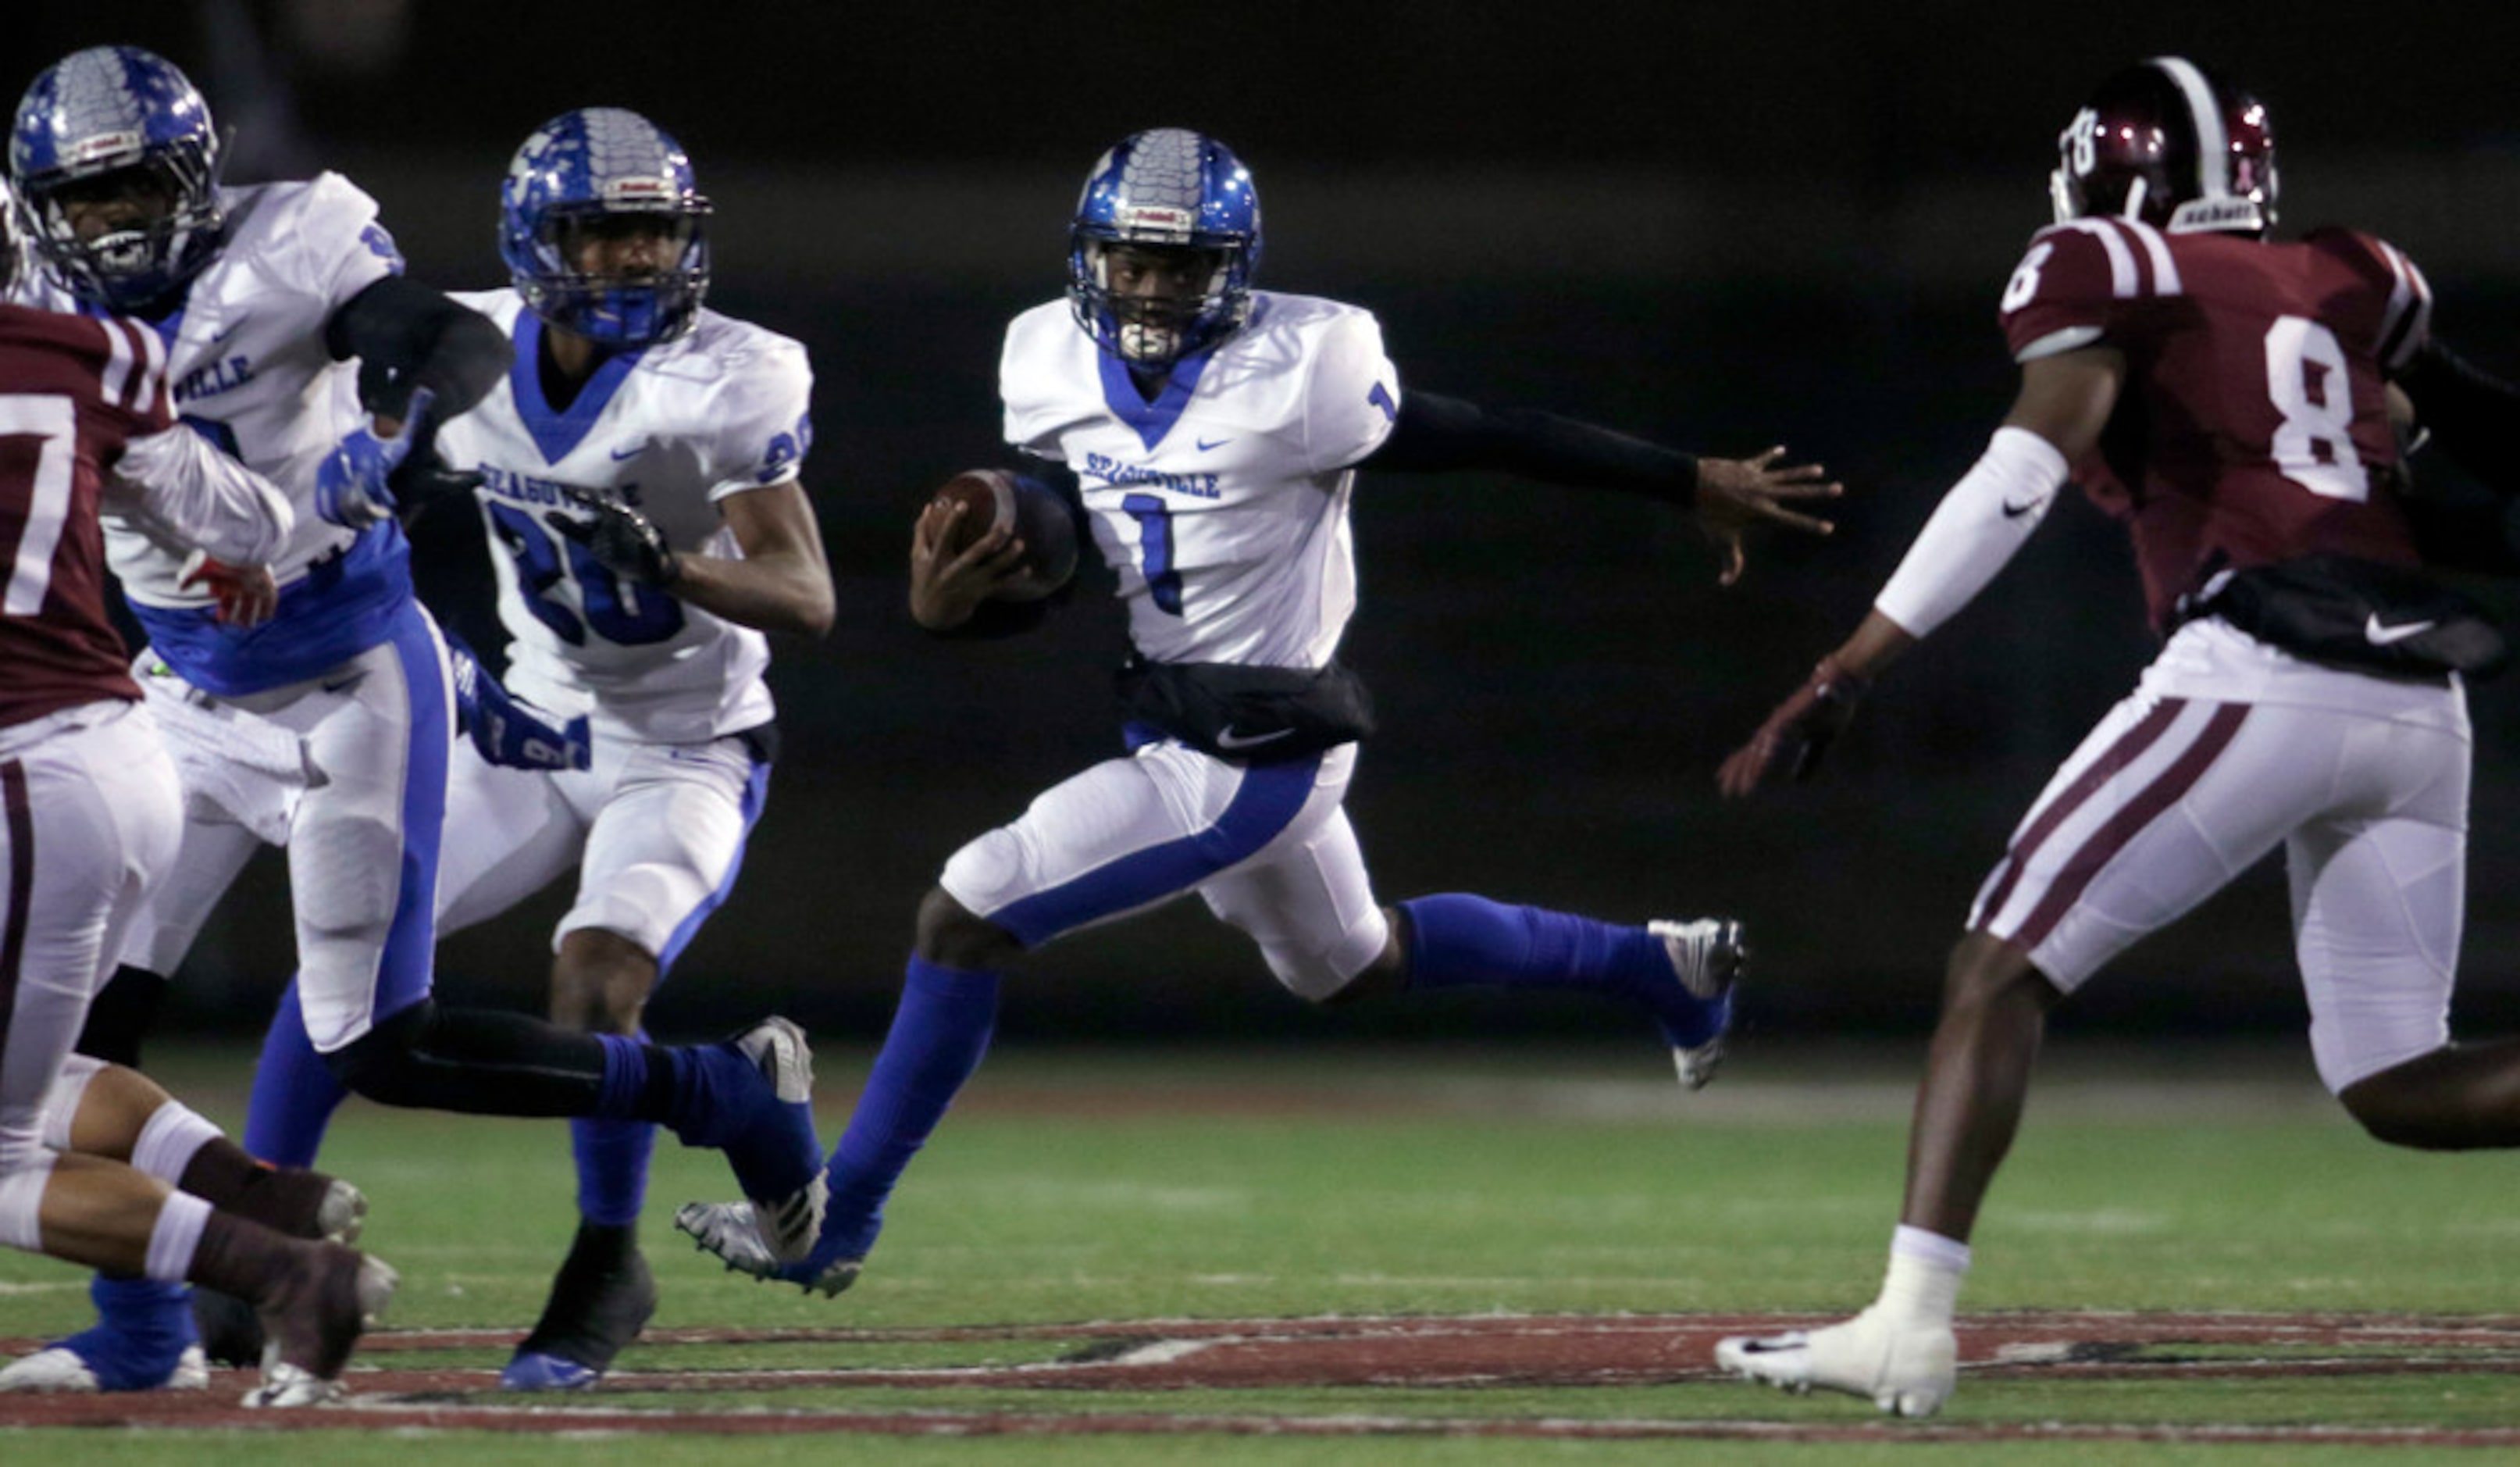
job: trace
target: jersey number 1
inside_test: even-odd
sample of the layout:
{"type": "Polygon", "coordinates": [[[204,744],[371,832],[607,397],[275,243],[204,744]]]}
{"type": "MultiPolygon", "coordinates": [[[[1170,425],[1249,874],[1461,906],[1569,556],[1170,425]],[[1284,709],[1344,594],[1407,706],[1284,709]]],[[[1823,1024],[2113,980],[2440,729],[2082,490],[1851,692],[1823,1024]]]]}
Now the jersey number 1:
{"type": "Polygon", "coordinates": [[[2269,329],[2265,337],[2269,396],[2281,420],[2272,438],[2272,457],[2284,478],[2322,497],[2358,502],[2368,500],[2368,478],[2352,441],[2353,413],[2348,363],[2337,339],[2324,325],[2305,317],[2282,315],[2269,329]]]}
{"type": "Polygon", "coordinates": [[[67,394],[0,394],[0,436],[34,436],[37,444],[32,478],[25,500],[22,524],[0,600],[0,615],[29,617],[39,614],[49,590],[54,559],[68,518],[74,481],[75,407],[67,394]]]}

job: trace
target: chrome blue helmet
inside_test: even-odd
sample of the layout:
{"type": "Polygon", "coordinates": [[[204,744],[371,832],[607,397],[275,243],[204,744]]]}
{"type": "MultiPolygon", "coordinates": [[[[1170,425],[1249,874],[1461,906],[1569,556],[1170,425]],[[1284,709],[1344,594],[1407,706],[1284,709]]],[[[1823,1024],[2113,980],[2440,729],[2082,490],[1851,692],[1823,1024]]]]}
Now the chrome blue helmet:
{"type": "Polygon", "coordinates": [[[1081,195],[1070,230],[1069,298],[1076,320],[1101,347],[1134,367],[1160,370],[1224,339],[1248,320],[1251,281],[1261,251],[1261,210],[1251,175],[1232,151],[1213,139],[1186,129],[1164,128],[1136,133],[1112,147],[1095,165],[1081,195]],[[1110,252],[1121,245],[1162,252],[1197,252],[1206,267],[1204,288],[1166,308],[1114,294],[1109,273],[1110,252]]]}
{"type": "Polygon", "coordinates": [[[217,195],[219,143],[204,99],[178,68],[152,53],[135,47],[110,46],[79,50],[37,75],[18,105],[10,144],[10,166],[20,196],[17,206],[25,244],[80,300],[112,310],[133,310],[163,300],[217,257],[226,225],[217,195]],[[107,176],[118,174],[126,198],[146,194],[163,205],[153,215],[81,242],[64,210],[65,198],[112,190],[107,176]]]}
{"type": "Polygon", "coordinates": [[[674,339],[696,321],[709,283],[708,201],[698,192],[690,160],[678,142],[639,115],[622,109],[593,108],[566,113],[536,129],[516,154],[501,191],[500,250],[518,295],[542,320],[611,347],[635,347],[674,339]],[[579,250],[588,243],[640,228],[659,231],[661,265],[633,273],[596,273],[580,266],[579,250]]]}

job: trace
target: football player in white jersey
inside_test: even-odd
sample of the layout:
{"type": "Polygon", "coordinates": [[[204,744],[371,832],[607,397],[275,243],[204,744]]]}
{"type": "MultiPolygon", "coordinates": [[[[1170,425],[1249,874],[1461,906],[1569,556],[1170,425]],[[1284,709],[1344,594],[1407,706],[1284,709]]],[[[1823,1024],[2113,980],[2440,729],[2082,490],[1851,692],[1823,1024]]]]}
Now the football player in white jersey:
{"type": "MultiPolygon", "coordinates": [[[[707,206],[681,146],[642,116],[619,109],[583,109],[552,119],[523,143],[501,189],[501,238],[513,288],[453,298],[490,317],[516,344],[516,368],[476,408],[443,428],[435,445],[445,463],[482,475],[478,496],[493,552],[512,687],[544,709],[593,721],[592,768],[531,770],[497,766],[459,745],[451,769],[437,905],[441,934],[489,919],[576,868],[577,897],[556,931],[550,1016],[567,1027],[633,1036],[649,994],[731,888],[766,791],[775,743],[765,630],[823,636],[833,618],[833,592],[812,507],[797,478],[809,439],[810,366],[798,343],[701,307],[708,281],[707,206]]],[[[654,1309],[655,1286],[634,1239],[654,1127],[641,1122],[578,1120],[573,1125],[582,1223],[542,1316],[501,1376],[509,1390],[578,1389],[595,1383],[654,1309]]],[[[299,1028],[283,1023],[264,1053],[265,1073],[300,1075],[295,1105],[248,1128],[277,1157],[312,1159],[324,1123],[321,1068],[299,1028]]]]}
{"type": "MultiPolygon", "coordinates": [[[[174,420],[164,349],[145,324],[0,304],[0,430],[32,448],[0,464],[0,1243],[137,1278],[212,1283],[266,1309],[282,1348],[248,1404],[308,1404],[329,1395],[352,1341],[393,1289],[392,1270],[338,1245],[356,1234],[366,1204],[356,1189],[327,1176],[262,1168],[210,1123],[135,1071],[70,1054],[94,990],[113,966],[118,935],[176,853],[182,819],[177,781],[107,613],[102,519],[108,512],[239,566],[258,565],[287,539],[294,514],[285,494],[174,420]]],[[[17,258],[6,186],[0,186],[0,297],[14,280],[17,258]]],[[[59,1383],[95,1382],[87,1365],[59,1351],[59,1383]]],[[[206,1379],[196,1350],[178,1367],[206,1379]]]]}
{"type": "MultiPolygon", "coordinates": [[[[1123,140],[1091,172],[1072,227],[1069,298],[1026,311],[1010,326],[1000,369],[1007,440],[1080,491],[1099,550],[1117,573],[1135,655],[1124,674],[1131,750],[1042,794],[1022,816],[956,851],[922,906],[902,1001],[850,1126],[830,1161],[831,1208],[822,1239],[803,1264],[779,1265],[759,1246],[742,1204],[691,1204],[676,1222],[741,1270],[834,1294],[856,1276],[894,1182],[986,1050],[1003,969],[1051,939],[1193,892],[1255,940],[1281,983],[1315,1003],[1471,985],[1592,990],[1639,1005],[1657,1019],[1685,1085],[1703,1085],[1720,1058],[1743,950],[1738,924],[1716,918],[1624,926],[1464,894],[1436,894],[1387,908],[1376,900],[1342,802],[1371,714],[1360,683],[1334,657],[1355,601],[1348,510],[1355,469],[1504,469],[1552,481],[1626,489],[1692,508],[1723,549],[1727,583],[1739,573],[1742,530],[1761,519],[1822,533],[1829,528],[1779,502],[1836,494],[1816,466],[1778,467],[1781,448],[1748,461],[1703,459],[1565,419],[1402,391],[1370,312],[1331,300],[1252,291],[1261,216],[1249,174],[1224,146],[1194,132],[1162,128],[1123,140]]],[[[1003,529],[948,555],[954,507],[940,501],[921,517],[912,551],[912,610],[922,625],[945,632],[1019,613],[990,595],[1028,571],[1003,529]]]]}
{"type": "MultiPolygon", "coordinates": [[[[9,160],[27,244],[43,268],[36,303],[141,318],[164,343],[179,413],[292,497],[298,522],[276,556],[274,614],[249,630],[222,622],[220,606],[252,595],[253,577],[240,573],[196,590],[178,554],[139,531],[109,532],[108,556],[151,640],[138,668],[185,781],[188,811],[180,859],[127,935],[123,962],[154,976],[174,971],[210,909],[260,842],[288,846],[300,973],[290,1002],[334,1078],[382,1102],[502,1115],[603,1116],[666,1123],[688,1143],[719,1146],[800,1254],[820,1216],[820,1152],[807,1108],[808,1061],[801,1033],[774,1020],[726,1044],[667,1050],[510,1014],[443,1009],[430,997],[436,866],[455,698],[439,634],[411,592],[408,540],[385,508],[470,481],[441,469],[429,439],[500,380],[513,352],[495,324],[400,276],[400,260],[370,198],[338,176],[231,189],[217,182],[217,137],[201,95],[175,66],[136,47],[78,51],[35,77],[16,112],[9,160]]],[[[98,1327],[62,1343],[95,1383],[169,1385],[193,1331],[180,1290],[134,1279],[98,1327]]],[[[0,1390],[24,1381],[41,1357],[0,1372],[0,1390]]]]}

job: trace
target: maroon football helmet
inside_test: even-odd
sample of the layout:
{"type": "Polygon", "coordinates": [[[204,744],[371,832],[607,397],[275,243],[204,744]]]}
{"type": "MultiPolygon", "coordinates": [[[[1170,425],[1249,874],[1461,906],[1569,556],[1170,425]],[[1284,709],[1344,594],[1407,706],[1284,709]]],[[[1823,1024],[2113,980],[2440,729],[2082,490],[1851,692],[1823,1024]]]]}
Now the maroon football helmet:
{"type": "Polygon", "coordinates": [[[2102,215],[2143,220],[2171,232],[2225,231],[2261,234],[2274,221],[2277,187],[2273,137],[2266,108],[2249,93],[2179,57],[2150,58],[2110,77],[2092,96],[2058,138],[2060,160],[2050,179],[2056,220],[2102,215]]]}

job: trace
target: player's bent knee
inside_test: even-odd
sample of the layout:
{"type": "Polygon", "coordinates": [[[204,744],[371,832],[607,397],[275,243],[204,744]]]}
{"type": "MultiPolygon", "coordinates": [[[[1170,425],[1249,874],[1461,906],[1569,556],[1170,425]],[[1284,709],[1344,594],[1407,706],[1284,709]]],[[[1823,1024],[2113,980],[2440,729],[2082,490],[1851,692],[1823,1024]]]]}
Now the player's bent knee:
{"type": "Polygon", "coordinates": [[[942,887],[930,889],[919,910],[916,951],[922,960],[961,970],[981,971],[1003,968],[1022,955],[1021,943],[1005,929],[973,913],[942,887]]]}
{"type": "Polygon", "coordinates": [[[422,1092],[422,1052],[437,1009],[433,999],[425,999],[383,1020],[354,1041],[322,1056],[329,1070],[349,1091],[382,1104],[404,1106],[419,1105],[422,1092]]]}

